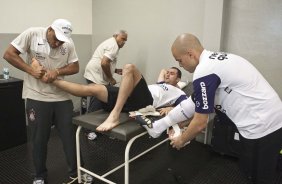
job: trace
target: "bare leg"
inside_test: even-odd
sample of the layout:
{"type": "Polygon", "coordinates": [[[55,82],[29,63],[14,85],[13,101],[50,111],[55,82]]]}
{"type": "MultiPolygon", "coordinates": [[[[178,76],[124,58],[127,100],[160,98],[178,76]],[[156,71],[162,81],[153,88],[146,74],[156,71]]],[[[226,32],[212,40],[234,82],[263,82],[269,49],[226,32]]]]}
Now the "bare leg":
{"type": "Polygon", "coordinates": [[[99,126],[95,129],[98,131],[106,131],[110,130],[115,127],[119,124],[119,119],[121,111],[126,101],[132,92],[135,87],[138,83],[142,77],[141,73],[138,70],[133,64],[128,64],[124,66],[123,71],[122,81],[121,82],[119,91],[117,101],[114,108],[111,112],[107,119],[99,126]]]}
{"type": "MultiPolygon", "coordinates": [[[[88,96],[93,96],[100,100],[101,101],[107,103],[108,95],[106,87],[104,85],[96,84],[92,83],[87,85],[88,84],[79,84],[66,81],[62,80],[55,80],[52,84],[65,91],[75,96],[81,97],[88,96]]],[[[36,69],[42,69],[42,67],[36,59],[33,59],[31,66],[36,69]]],[[[47,80],[43,77],[39,80],[46,83],[47,80]]]]}

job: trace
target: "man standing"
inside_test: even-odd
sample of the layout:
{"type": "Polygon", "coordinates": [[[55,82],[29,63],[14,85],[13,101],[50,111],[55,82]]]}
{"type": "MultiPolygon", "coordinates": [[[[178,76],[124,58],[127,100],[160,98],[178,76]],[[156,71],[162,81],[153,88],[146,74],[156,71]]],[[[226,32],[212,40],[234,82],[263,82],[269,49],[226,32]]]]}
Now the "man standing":
{"type": "MultiPolygon", "coordinates": [[[[116,81],[113,77],[114,73],[121,75],[122,73],[122,69],[117,69],[116,66],[118,53],[120,48],[122,48],[127,40],[127,32],[124,30],[120,30],[115,32],[112,37],[106,40],[99,45],[96,49],[91,59],[88,63],[85,69],[84,77],[85,77],[88,84],[93,83],[97,84],[110,85],[115,85],[116,81]]],[[[99,110],[103,108],[103,104],[100,100],[93,96],[91,96],[90,99],[89,104],[87,104],[87,97],[82,97],[81,102],[82,106],[81,110],[82,114],[89,112],[93,112],[99,110]]],[[[91,140],[95,137],[95,133],[88,130],[84,129],[85,133],[87,133],[90,140],[91,140]]]]}
{"type": "MultiPolygon", "coordinates": [[[[86,78],[87,82],[87,83],[91,83],[107,85],[114,85],[117,83],[113,76],[115,72],[116,73],[121,75],[122,74],[122,70],[116,68],[118,54],[121,47],[122,48],[123,47],[127,40],[128,35],[126,31],[124,30],[120,30],[116,32],[115,32],[112,37],[106,40],[99,45],[95,51],[91,59],[88,63],[85,69],[84,77],[86,78]]],[[[102,105],[100,101],[94,97],[91,97],[90,102],[90,104],[88,108],[88,112],[90,112],[101,109],[102,105]]]]}
{"type": "Polygon", "coordinates": [[[179,136],[171,139],[171,145],[179,150],[188,141],[192,139],[206,127],[209,113],[214,112],[214,108],[226,114],[235,124],[239,131],[243,150],[240,156],[240,163],[244,172],[253,183],[260,184],[266,184],[273,183],[279,152],[282,146],[282,102],[278,95],[255,67],[242,57],[232,54],[220,52],[212,52],[204,49],[200,43],[197,37],[191,34],[182,34],[177,37],[172,46],[171,51],[176,61],[178,61],[180,66],[191,73],[194,73],[193,78],[193,85],[195,93],[195,113],[187,129],[179,136]]]}
{"type": "Polygon", "coordinates": [[[116,80],[112,77],[115,72],[120,72],[120,70],[116,70],[117,57],[119,52],[119,49],[123,47],[127,40],[127,33],[125,30],[121,30],[115,33],[114,33],[113,37],[110,38],[101,43],[97,48],[94,53],[91,59],[87,65],[85,69],[85,73],[84,76],[86,79],[91,81],[97,84],[102,84],[107,85],[109,84],[114,85],[116,84],[116,80]]]}
{"type": "Polygon", "coordinates": [[[62,19],[57,19],[48,28],[38,27],[29,28],[12,41],[10,45],[4,54],[4,58],[13,66],[25,72],[23,90],[23,98],[26,99],[26,110],[29,126],[31,127],[33,148],[32,152],[35,169],[35,173],[34,184],[42,184],[47,183],[47,170],[46,166],[47,152],[47,145],[53,123],[58,131],[62,140],[64,150],[69,169],[68,170],[69,176],[68,180],[73,181],[77,179],[76,155],[75,146],[75,127],[72,123],[73,104],[68,93],[50,84],[57,78],[62,78],[66,75],[71,75],[79,72],[79,67],[78,59],[73,42],[71,38],[72,26],[68,20],[62,19]],[[32,60],[40,63],[41,67],[35,68],[31,67],[32,60]],[[28,55],[25,61],[19,55],[25,53],[28,55]],[[43,83],[40,79],[44,77],[47,83],[43,83]]]}

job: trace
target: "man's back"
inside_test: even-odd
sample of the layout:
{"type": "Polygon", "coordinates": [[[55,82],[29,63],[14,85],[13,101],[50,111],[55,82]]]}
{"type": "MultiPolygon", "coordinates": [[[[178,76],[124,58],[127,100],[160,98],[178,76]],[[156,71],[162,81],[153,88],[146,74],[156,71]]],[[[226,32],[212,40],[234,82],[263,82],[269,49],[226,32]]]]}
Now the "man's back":
{"type": "MultiPolygon", "coordinates": [[[[234,122],[243,136],[250,138],[258,138],[268,134],[282,127],[282,102],[277,94],[256,68],[244,59],[233,54],[219,53],[210,52],[205,50],[201,56],[201,60],[200,63],[195,71],[194,82],[197,86],[202,86],[199,88],[195,88],[202,94],[206,90],[205,95],[207,99],[213,97],[213,93],[215,93],[214,107],[223,112],[234,122]]],[[[206,105],[211,107],[212,100],[207,100],[206,105]]]]}

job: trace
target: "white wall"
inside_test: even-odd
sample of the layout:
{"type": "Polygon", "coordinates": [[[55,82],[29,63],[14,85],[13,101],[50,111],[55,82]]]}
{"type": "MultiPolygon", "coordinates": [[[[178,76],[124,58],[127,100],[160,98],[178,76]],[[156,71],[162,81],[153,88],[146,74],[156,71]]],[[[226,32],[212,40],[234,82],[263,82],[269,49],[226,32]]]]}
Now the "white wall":
{"type": "MultiPolygon", "coordinates": [[[[116,29],[126,29],[129,33],[128,42],[120,52],[119,64],[120,68],[126,63],[134,63],[139,67],[149,83],[155,82],[159,69],[177,65],[172,56],[170,50],[171,44],[177,35],[184,32],[190,32],[197,35],[207,49],[228,51],[241,55],[251,61],[262,73],[282,98],[282,87],[280,79],[282,68],[281,56],[282,40],[282,0],[241,0],[225,1],[223,6],[223,0],[145,0],[141,1],[133,0],[61,0],[57,1],[53,0],[11,0],[1,1],[0,14],[0,52],[1,56],[11,40],[19,33],[31,26],[47,26],[58,17],[70,19],[74,28],[74,39],[79,56],[81,65],[80,74],[69,78],[73,81],[79,82],[83,81],[83,70],[97,45],[112,35],[116,29]]],[[[16,76],[21,76],[20,72],[16,69],[11,71],[16,76]]],[[[1,57],[0,68],[7,64],[1,57]]],[[[191,75],[183,70],[185,76],[191,80],[191,75]]]]}
{"type": "MultiPolygon", "coordinates": [[[[222,12],[223,0],[216,0],[211,2],[208,0],[150,0],[135,1],[131,0],[93,0],[93,50],[104,40],[110,37],[115,30],[122,29],[126,29],[129,34],[128,40],[125,46],[120,50],[120,54],[118,60],[118,66],[121,67],[127,63],[132,63],[136,64],[145,77],[148,83],[154,83],[159,73],[160,69],[179,65],[174,60],[171,53],[170,48],[177,35],[185,32],[189,32],[195,34],[211,48],[219,48],[221,34],[222,12]],[[213,39],[208,39],[211,34],[213,34],[213,39]]],[[[183,70],[184,75],[191,79],[191,74],[183,70]]]]}
{"type": "MultiPolygon", "coordinates": [[[[24,73],[9,64],[2,58],[2,57],[9,44],[16,36],[27,28],[36,26],[45,27],[49,26],[56,18],[65,18],[71,21],[74,29],[72,37],[76,46],[76,50],[80,61],[80,73],[68,77],[65,79],[79,83],[86,82],[82,74],[83,74],[85,66],[92,54],[92,4],[92,0],[82,0],[84,1],[76,0],[10,0],[6,1],[2,0],[0,8],[0,38],[1,42],[0,47],[0,73],[2,73],[2,68],[7,66],[10,70],[10,75],[14,77],[22,79],[24,73]]],[[[80,98],[72,96],[72,99],[76,110],[80,107],[80,98]]]]}
{"type": "Polygon", "coordinates": [[[282,63],[282,0],[234,0],[232,1],[225,1],[224,8],[224,19],[222,39],[222,50],[235,53],[244,57],[250,61],[260,71],[282,98],[282,85],[281,81],[282,63]]]}
{"type": "Polygon", "coordinates": [[[20,33],[24,30],[30,27],[34,27],[41,26],[46,27],[50,25],[52,21],[58,18],[64,18],[68,19],[72,22],[74,29],[74,34],[92,34],[92,0],[33,0],[2,0],[0,10],[0,33],[20,33]]]}

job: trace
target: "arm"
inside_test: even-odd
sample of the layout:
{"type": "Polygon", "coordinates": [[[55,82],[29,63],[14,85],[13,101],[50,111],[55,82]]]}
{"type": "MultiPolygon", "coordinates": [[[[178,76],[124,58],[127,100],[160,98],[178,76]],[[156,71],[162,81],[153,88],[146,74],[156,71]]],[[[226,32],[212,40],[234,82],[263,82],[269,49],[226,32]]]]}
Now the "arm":
{"type": "Polygon", "coordinates": [[[49,83],[54,81],[58,76],[71,75],[79,72],[79,64],[77,60],[76,62],[74,62],[60,68],[59,68],[52,70],[48,70],[45,76],[43,77],[47,77],[45,79],[45,82],[49,83]]]}
{"type": "Polygon", "coordinates": [[[101,66],[103,70],[103,71],[107,77],[109,82],[111,85],[115,85],[116,83],[116,81],[113,77],[112,72],[111,74],[110,64],[111,60],[105,56],[104,56],[101,61],[101,66]]]}
{"type": "Polygon", "coordinates": [[[195,112],[194,116],[187,128],[183,133],[182,135],[174,138],[171,138],[171,143],[170,143],[174,148],[179,149],[183,147],[185,143],[193,139],[194,138],[206,128],[208,119],[208,114],[203,114],[197,113],[195,112]]]}
{"type": "Polygon", "coordinates": [[[165,75],[166,75],[168,71],[165,69],[163,69],[159,72],[161,73],[159,74],[157,82],[161,82],[165,81],[165,75]]]}
{"type": "Polygon", "coordinates": [[[161,116],[166,115],[175,107],[170,106],[169,107],[165,107],[163,108],[157,109],[160,113],[161,116]]]}
{"type": "Polygon", "coordinates": [[[75,74],[79,72],[79,65],[78,61],[71,63],[63,67],[59,68],[56,69],[56,71],[58,74],[58,76],[69,75],[75,74]]]}
{"type": "Polygon", "coordinates": [[[38,79],[42,77],[46,72],[47,71],[42,68],[44,67],[33,68],[29,65],[19,56],[20,54],[20,53],[14,46],[10,45],[9,45],[8,49],[5,52],[3,58],[9,62],[10,64],[19,69],[29,74],[38,79]]]}

